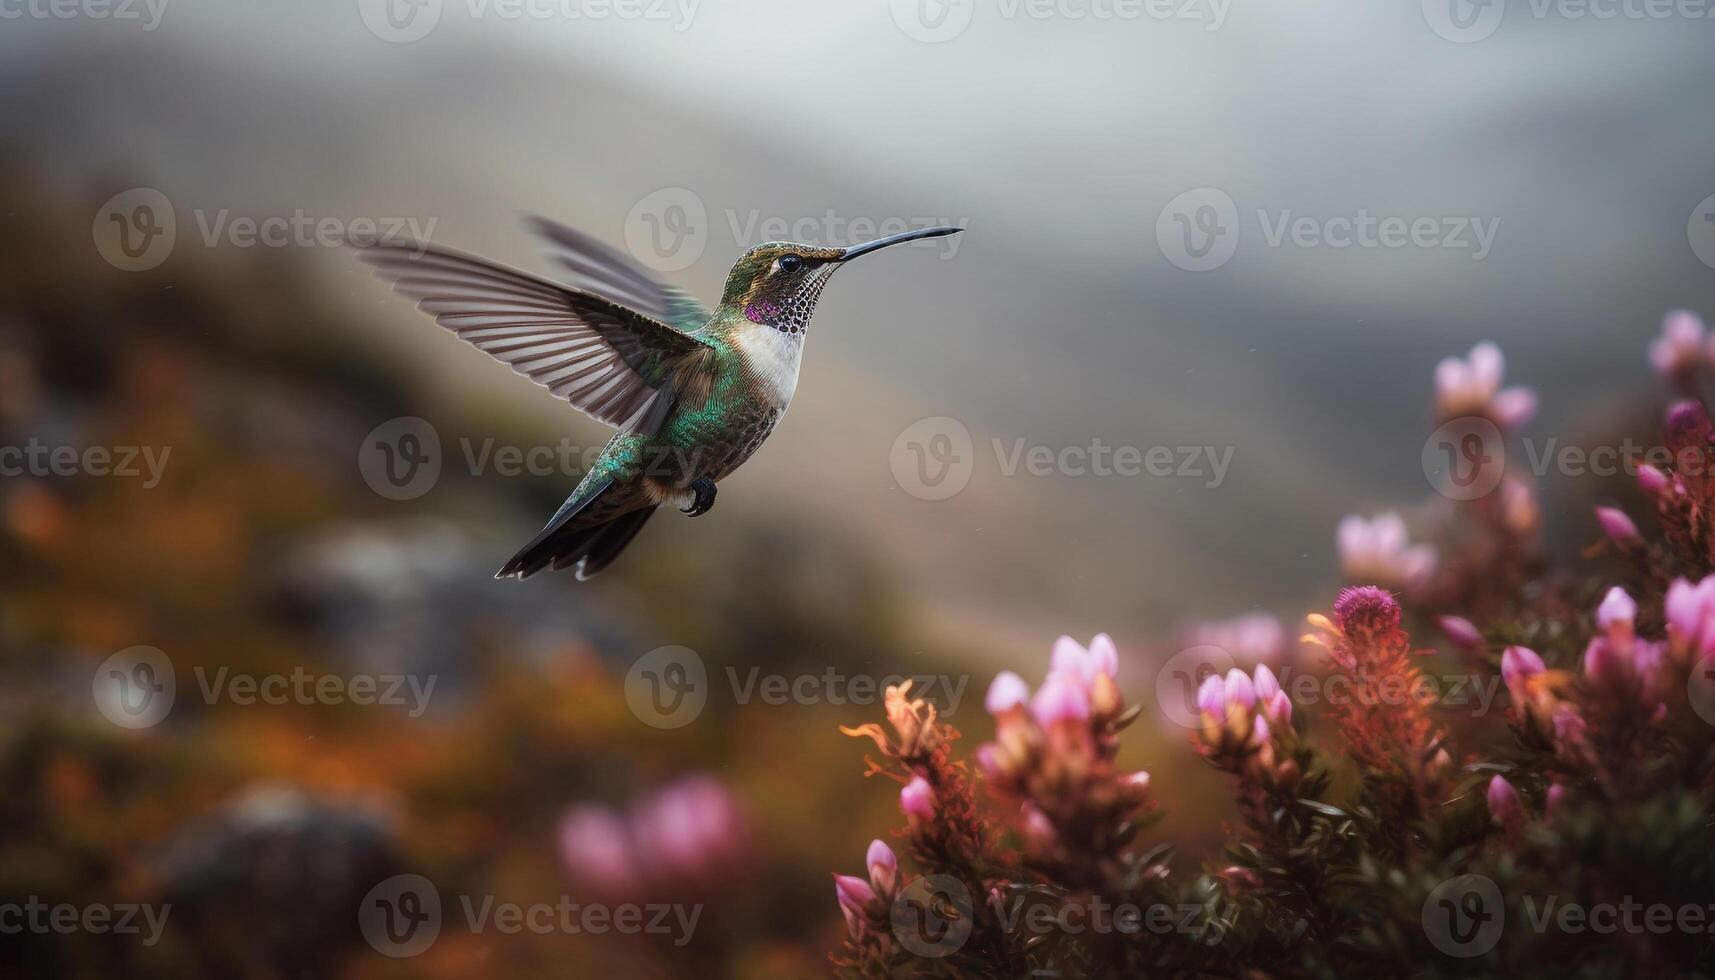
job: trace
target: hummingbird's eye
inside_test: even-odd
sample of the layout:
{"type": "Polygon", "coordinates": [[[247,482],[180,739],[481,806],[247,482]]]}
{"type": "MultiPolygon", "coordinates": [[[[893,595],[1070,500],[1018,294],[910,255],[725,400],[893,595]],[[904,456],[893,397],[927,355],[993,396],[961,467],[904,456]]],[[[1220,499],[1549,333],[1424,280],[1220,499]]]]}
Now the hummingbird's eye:
{"type": "Polygon", "coordinates": [[[798,271],[804,266],[804,261],[801,257],[792,254],[788,254],[783,256],[778,260],[778,264],[781,271],[789,273],[793,273],[798,271]]]}

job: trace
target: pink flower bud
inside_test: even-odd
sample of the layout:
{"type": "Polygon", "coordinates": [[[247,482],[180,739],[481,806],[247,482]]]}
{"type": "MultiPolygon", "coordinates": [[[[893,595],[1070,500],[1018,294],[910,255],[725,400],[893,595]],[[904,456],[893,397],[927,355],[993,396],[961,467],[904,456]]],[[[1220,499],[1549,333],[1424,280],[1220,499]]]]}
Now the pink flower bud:
{"type": "Polygon", "coordinates": [[[1512,826],[1523,819],[1523,808],[1517,791],[1503,776],[1497,775],[1490,782],[1486,796],[1488,806],[1494,819],[1503,826],[1512,826]]]}
{"type": "Polygon", "coordinates": [[[1373,586],[1358,586],[1343,589],[1337,598],[1334,607],[1336,625],[1346,634],[1374,635],[1398,629],[1401,621],[1401,609],[1392,594],[1373,586]]]}
{"type": "Polygon", "coordinates": [[[1135,791],[1140,796],[1147,796],[1151,783],[1151,775],[1146,771],[1139,770],[1130,774],[1123,779],[1124,784],[1135,791]]]}
{"type": "Polygon", "coordinates": [[[1027,703],[1030,695],[1028,685],[1013,671],[1002,671],[994,678],[986,695],[985,704],[987,711],[993,715],[997,715],[1027,703]]]}
{"type": "Polygon", "coordinates": [[[1667,492],[1670,486],[1670,478],[1663,471],[1649,464],[1642,464],[1638,466],[1636,475],[1638,486],[1643,493],[1653,498],[1658,497],[1667,492]]]}
{"type": "Polygon", "coordinates": [[[1535,416],[1538,406],[1537,394],[1532,389],[1525,387],[1513,387],[1498,392],[1493,398],[1490,404],[1490,411],[1497,426],[1506,431],[1515,430],[1527,424],[1535,416]]]}
{"type": "Polygon", "coordinates": [[[1501,667],[1504,681],[1510,690],[1516,690],[1522,682],[1529,678],[1544,672],[1546,668],[1540,656],[1528,648],[1521,646],[1508,646],[1503,653],[1501,667]]]}
{"type": "Polygon", "coordinates": [[[1091,641],[1088,650],[1088,656],[1090,667],[1094,675],[1117,676],[1118,662],[1117,648],[1108,634],[1102,633],[1095,636],[1091,641]]]}
{"type": "Polygon", "coordinates": [[[1063,721],[1084,722],[1090,717],[1089,694],[1082,682],[1072,675],[1057,672],[1050,674],[1031,702],[1031,710],[1038,724],[1045,729],[1063,721]]]}
{"type": "Polygon", "coordinates": [[[1638,528],[1629,516],[1619,509],[1611,507],[1595,507],[1595,514],[1604,534],[1617,545],[1628,547],[1642,542],[1642,537],[1638,528]]]}
{"type": "Polygon", "coordinates": [[[1225,697],[1228,704],[1238,704],[1247,711],[1255,707],[1257,700],[1257,694],[1251,678],[1237,667],[1229,670],[1225,678],[1225,697]]]}
{"type": "Polygon", "coordinates": [[[897,874],[897,859],[891,848],[883,840],[877,839],[870,844],[866,856],[866,862],[871,882],[876,892],[883,894],[892,893],[897,874]]]}
{"type": "Polygon", "coordinates": [[[1197,704],[1200,712],[1220,718],[1224,715],[1226,698],[1224,681],[1219,674],[1211,674],[1200,684],[1197,696],[1197,704]]]}
{"type": "Polygon", "coordinates": [[[1551,816],[1555,814],[1560,807],[1564,805],[1568,792],[1565,785],[1557,782],[1551,785],[1546,794],[1545,807],[1546,813],[1551,816]]]}
{"type": "Polygon", "coordinates": [[[1485,644],[1481,631],[1467,619],[1450,615],[1437,616],[1438,625],[1453,643],[1462,649],[1473,650],[1481,649],[1485,644]]]}
{"type": "Polygon", "coordinates": [[[875,900],[875,895],[869,884],[862,879],[852,876],[835,874],[836,897],[850,932],[854,938],[861,935],[864,922],[867,916],[867,906],[875,900]]]}
{"type": "Polygon", "coordinates": [[[1075,641],[1072,637],[1063,635],[1057,639],[1052,649],[1050,670],[1050,674],[1066,674],[1087,683],[1093,673],[1091,668],[1089,651],[1075,641]]]}
{"type": "Polygon", "coordinates": [[[1023,806],[1024,819],[1023,823],[1024,835],[1028,843],[1036,850],[1044,850],[1052,846],[1057,836],[1052,823],[1040,809],[1026,802],[1023,806]]]}
{"type": "Polygon", "coordinates": [[[1253,719],[1252,732],[1252,740],[1254,744],[1261,745],[1269,741],[1272,733],[1266,717],[1259,715],[1253,719]]]}
{"type": "Polygon", "coordinates": [[[1610,639],[1617,643],[1623,643],[1633,636],[1633,624],[1637,611],[1637,604],[1620,586],[1613,586],[1606,593],[1596,612],[1597,625],[1608,632],[1610,639]]]}
{"type": "Polygon", "coordinates": [[[923,777],[915,776],[901,789],[900,796],[901,809],[913,824],[931,821],[935,818],[935,809],[933,789],[923,777]]]}
{"type": "Polygon", "coordinates": [[[1277,677],[1266,664],[1255,667],[1253,688],[1259,701],[1265,703],[1282,690],[1277,677]]]}
{"type": "Polygon", "coordinates": [[[1586,650],[1584,660],[1584,670],[1587,677],[1592,683],[1601,688],[1612,688],[1629,683],[1632,675],[1630,660],[1610,643],[1608,638],[1598,636],[1591,641],[1586,650]]]}
{"type": "Polygon", "coordinates": [[[1275,726],[1286,727],[1290,725],[1292,714],[1292,703],[1285,691],[1276,691],[1263,705],[1263,712],[1275,726]]]}
{"type": "Polygon", "coordinates": [[[639,871],[627,826],[620,816],[608,807],[595,805],[581,805],[567,812],[560,825],[561,857],[568,871],[574,877],[600,888],[623,891],[638,883],[639,871]]]}

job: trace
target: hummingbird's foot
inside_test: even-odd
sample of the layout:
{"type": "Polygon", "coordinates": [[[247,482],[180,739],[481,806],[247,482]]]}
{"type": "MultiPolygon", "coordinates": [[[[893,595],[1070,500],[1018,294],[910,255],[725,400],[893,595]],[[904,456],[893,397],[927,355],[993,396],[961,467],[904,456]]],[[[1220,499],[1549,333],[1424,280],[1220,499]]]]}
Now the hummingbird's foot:
{"type": "Polygon", "coordinates": [[[694,493],[694,498],[690,506],[683,508],[682,512],[692,517],[700,516],[708,512],[714,506],[716,495],[716,484],[710,477],[703,476],[692,482],[689,488],[694,493]]]}

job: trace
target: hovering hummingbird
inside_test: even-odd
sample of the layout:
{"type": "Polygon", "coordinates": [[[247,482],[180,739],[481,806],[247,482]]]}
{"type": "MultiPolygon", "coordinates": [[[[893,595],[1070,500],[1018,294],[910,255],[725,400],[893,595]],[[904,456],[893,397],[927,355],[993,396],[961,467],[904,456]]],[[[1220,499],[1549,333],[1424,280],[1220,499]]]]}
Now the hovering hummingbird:
{"type": "Polygon", "coordinates": [[[730,271],[719,307],[711,314],[684,292],[659,282],[629,259],[588,235],[538,216],[528,222],[571,281],[565,285],[451,250],[408,243],[380,243],[362,247],[359,256],[439,323],[593,418],[620,429],[547,525],[495,574],[523,579],[545,568],[573,567],[580,581],[609,566],[662,504],[698,517],[713,508],[717,484],[752,455],[778,424],[795,391],[807,327],[825,285],[845,262],[892,245],[958,233],[962,228],[932,226],[842,248],[776,242],[759,245],[744,253],[730,271]]]}

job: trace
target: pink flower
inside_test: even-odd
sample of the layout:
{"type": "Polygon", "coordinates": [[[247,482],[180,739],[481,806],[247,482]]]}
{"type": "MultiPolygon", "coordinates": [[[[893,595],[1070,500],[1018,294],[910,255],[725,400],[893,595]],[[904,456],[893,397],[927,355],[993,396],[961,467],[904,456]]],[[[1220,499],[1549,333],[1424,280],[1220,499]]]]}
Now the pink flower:
{"type": "Polygon", "coordinates": [[[1003,671],[995,677],[988,690],[985,701],[985,707],[990,714],[997,715],[1027,703],[1030,696],[1028,685],[1013,671],[1003,671]]]}
{"type": "Polygon", "coordinates": [[[1239,705],[1247,711],[1256,707],[1257,695],[1252,679],[1237,667],[1230,669],[1225,679],[1224,690],[1226,703],[1239,705]]]}
{"type": "Polygon", "coordinates": [[[1587,647],[1584,658],[1584,671],[1589,680],[1599,687],[1610,688],[1628,683],[1631,679],[1630,662],[1604,637],[1599,636],[1592,639],[1587,647]]]}
{"type": "Polygon", "coordinates": [[[1117,650],[1108,634],[1097,634],[1087,649],[1068,636],[1061,636],[1052,649],[1050,673],[1067,675],[1076,678],[1086,687],[1093,683],[1098,675],[1115,676],[1118,668],[1117,650]]]}
{"type": "Polygon", "coordinates": [[[1342,633],[1360,638],[1390,633],[1398,630],[1401,623],[1401,610],[1398,603],[1390,593],[1373,586],[1356,586],[1342,589],[1334,604],[1335,624],[1342,633]]]}
{"type": "Polygon", "coordinates": [[[1704,578],[1694,585],[1683,578],[1676,579],[1667,590],[1664,605],[1669,642],[1674,653],[1685,660],[1715,651],[1715,574],[1704,578]]]}
{"type": "Polygon", "coordinates": [[[1443,421],[1472,416],[1488,418],[1504,431],[1516,429],[1527,423],[1536,412],[1536,395],[1531,389],[1520,387],[1500,389],[1504,371],[1504,359],[1497,345],[1484,341],[1473,347],[1465,360],[1450,356],[1439,363],[1435,375],[1437,410],[1443,421]]]}
{"type": "Polygon", "coordinates": [[[1197,703],[1200,712],[1218,717],[1224,715],[1226,699],[1226,689],[1224,679],[1219,674],[1211,674],[1200,684],[1197,696],[1197,703]]]}
{"type": "Polygon", "coordinates": [[[593,804],[572,807],[561,820],[559,833],[561,856],[568,871],[573,877],[600,888],[617,891],[629,891],[638,881],[638,871],[627,826],[620,816],[610,808],[593,804]]]}
{"type": "Polygon", "coordinates": [[[1546,794],[1545,807],[1546,813],[1552,816],[1563,806],[1568,792],[1564,784],[1556,782],[1550,786],[1546,794]]]}
{"type": "Polygon", "coordinates": [[[1509,688],[1515,687],[1527,679],[1545,672],[1546,668],[1544,662],[1538,654],[1528,648],[1516,645],[1505,648],[1502,658],[1502,669],[1503,679],[1509,688]]]}
{"type": "Polygon", "coordinates": [[[1039,726],[1045,729],[1063,721],[1086,722],[1090,715],[1089,691],[1076,676],[1060,671],[1051,673],[1031,702],[1031,711],[1039,726]]]}
{"type": "Polygon", "coordinates": [[[1490,782],[1486,795],[1488,807],[1496,822],[1506,827],[1513,827],[1522,821],[1524,815],[1522,803],[1516,790],[1504,776],[1496,775],[1490,782]]]}
{"type": "Polygon", "coordinates": [[[863,924],[867,916],[867,907],[876,897],[869,884],[862,879],[852,876],[835,874],[836,897],[850,932],[854,938],[861,935],[863,924]]]}
{"type": "Polygon", "coordinates": [[[1053,845],[1056,835],[1052,822],[1039,808],[1032,804],[1026,803],[1022,805],[1024,835],[1029,844],[1038,851],[1045,850],[1053,845]]]}
{"type": "Polygon", "coordinates": [[[1638,465],[1636,476],[1640,491],[1653,498],[1658,497],[1667,492],[1671,485],[1670,477],[1661,470],[1647,463],[1638,465]]]}
{"type": "Polygon", "coordinates": [[[1285,691],[1280,690],[1273,693],[1263,704],[1263,714],[1275,724],[1281,726],[1289,726],[1292,715],[1292,704],[1285,691]]]}
{"type": "Polygon", "coordinates": [[[1266,702],[1281,691],[1281,687],[1275,673],[1266,665],[1258,665],[1254,672],[1253,688],[1257,697],[1260,702],[1266,702]]]}
{"type": "Polygon", "coordinates": [[[923,822],[932,821],[935,817],[935,809],[933,789],[922,776],[914,776],[900,791],[900,805],[902,810],[913,825],[923,822]]]}
{"type": "Polygon", "coordinates": [[[1705,326],[1697,315],[1688,311],[1679,310],[1668,313],[1663,319],[1660,337],[1649,344],[1649,358],[1656,371],[1670,380],[1685,381],[1693,375],[1704,352],[1705,326]]]}
{"type": "Polygon", "coordinates": [[[1437,616],[1437,622],[1442,630],[1456,646],[1468,650],[1479,650],[1486,644],[1481,631],[1467,619],[1450,615],[1437,616]]]}
{"type": "Polygon", "coordinates": [[[1609,588],[1597,610],[1596,617],[1597,624],[1609,633],[1610,637],[1619,642],[1632,636],[1633,624],[1637,611],[1637,604],[1619,585],[1609,588]]]}
{"type": "Polygon", "coordinates": [[[1151,783],[1151,775],[1146,771],[1139,770],[1130,774],[1123,779],[1123,784],[1135,791],[1140,796],[1147,796],[1151,783]]]}
{"type": "Polygon", "coordinates": [[[1628,547],[1642,542],[1641,532],[1631,518],[1618,508],[1600,506],[1595,508],[1595,514],[1604,534],[1614,543],[1623,547],[1628,547]]]}
{"type": "Polygon", "coordinates": [[[871,883],[878,894],[891,894],[897,875],[897,859],[892,849],[883,840],[875,839],[870,843],[866,856],[866,863],[871,883]]]}
{"type": "Polygon", "coordinates": [[[1344,573],[1349,580],[1377,582],[1391,587],[1412,588],[1422,585],[1433,571],[1437,561],[1436,550],[1426,545],[1411,546],[1403,519],[1396,513],[1388,512],[1368,521],[1357,515],[1348,516],[1340,522],[1337,532],[1337,544],[1344,573]]]}

